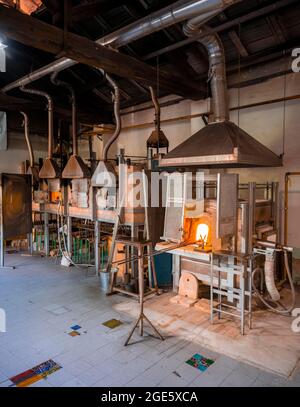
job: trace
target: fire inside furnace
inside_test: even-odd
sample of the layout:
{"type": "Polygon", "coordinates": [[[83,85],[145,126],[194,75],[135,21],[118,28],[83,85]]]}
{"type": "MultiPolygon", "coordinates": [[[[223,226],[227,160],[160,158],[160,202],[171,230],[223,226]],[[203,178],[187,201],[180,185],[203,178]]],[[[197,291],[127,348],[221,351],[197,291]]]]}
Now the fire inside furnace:
{"type": "Polygon", "coordinates": [[[197,225],[196,234],[197,248],[195,249],[209,251],[211,250],[211,246],[208,244],[209,232],[209,227],[208,225],[204,223],[201,223],[197,225]]]}

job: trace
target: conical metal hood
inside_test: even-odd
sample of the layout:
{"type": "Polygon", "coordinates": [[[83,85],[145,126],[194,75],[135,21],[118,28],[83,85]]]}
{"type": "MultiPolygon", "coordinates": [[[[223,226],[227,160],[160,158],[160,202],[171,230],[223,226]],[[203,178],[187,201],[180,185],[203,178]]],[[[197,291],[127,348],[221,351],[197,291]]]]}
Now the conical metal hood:
{"type": "Polygon", "coordinates": [[[274,153],[232,122],[228,121],[209,124],[174,149],[160,160],[160,167],[182,167],[195,166],[204,168],[245,167],[276,167],[282,165],[282,160],[274,153]]]}
{"type": "Polygon", "coordinates": [[[160,128],[159,130],[155,129],[156,130],[153,130],[150,136],[147,141],[147,148],[154,148],[158,149],[163,148],[168,148],[169,146],[169,142],[163,131],[160,128]]]}
{"type": "MultiPolygon", "coordinates": [[[[195,166],[203,168],[220,168],[225,167],[229,168],[244,167],[273,167],[282,165],[282,160],[270,150],[252,137],[247,133],[229,120],[229,114],[227,88],[225,54],[223,45],[218,35],[210,33],[208,28],[204,28],[208,30],[206,35],[198,40],[205,46],[208,53],[210,66],[209,77],[212,96],[212,105],[214,117],[214,121],[196,133],[178,146],[160,160],[160,167],[182,167],[195,166]]],[[[184,27],[184,31],[186,35],[191,36],[199,34],[201,30],[201,21],[197,17],[188,21],[184,27]]]]}
{"type": "Polygon", "coordinates": [[[60,176],[60,170],[55,160],[51,158],[46,158],[44,161],[43,165],[39,173],[39,178],[44,179],[50,179],[59,178],[60,176]]]}
{"type": "Polygon", "coordinates": [[[77,179],[90,178],[91,175],[89,169],[81,157],[76,155],[72,155],[68,161],[62,173],[62,178],[69,179],[77,179]]]}

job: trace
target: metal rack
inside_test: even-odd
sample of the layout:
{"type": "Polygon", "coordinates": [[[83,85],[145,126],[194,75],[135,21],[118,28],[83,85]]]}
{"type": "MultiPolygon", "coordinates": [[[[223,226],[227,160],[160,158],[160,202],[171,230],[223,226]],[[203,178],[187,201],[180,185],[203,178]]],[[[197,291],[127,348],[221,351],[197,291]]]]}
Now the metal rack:
{"type": "Polygon", "coordinates": [[[223,314],[239,318],[241,322],[241,334],[244,335],[246,318],[248,317],[248,325],[250,330],[252,327],[252,282],[253,260],[252,256],[236,253],[224,251],[217,251],[211,254],[211,272],[210,276],[211,280],[210,289],[211,319],[212,325],[216,314],[219,320],[223,314]],[[234,283],[230,286],[226,285],[225,281],[231,281],[234,283]],[[213,300],[217,295],[217,303],[213,300]],[[224,279],[221,278],[224,274],[224,279]],[[216,260],[217,264],[213,261],[216,260]]]}

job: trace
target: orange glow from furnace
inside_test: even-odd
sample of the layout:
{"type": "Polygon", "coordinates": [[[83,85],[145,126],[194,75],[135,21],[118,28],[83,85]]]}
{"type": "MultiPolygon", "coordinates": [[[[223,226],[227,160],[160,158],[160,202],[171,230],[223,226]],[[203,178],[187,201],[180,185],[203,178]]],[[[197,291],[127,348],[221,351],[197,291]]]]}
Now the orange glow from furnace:
{"type": "Polygon", "coordinates": [[[196,240],[198,241],[202,241],[205,244],[207,244],[208,236],[209,232],[209,228],[207,224],[202,223],[197,226],[196,236],[196,240]]]}

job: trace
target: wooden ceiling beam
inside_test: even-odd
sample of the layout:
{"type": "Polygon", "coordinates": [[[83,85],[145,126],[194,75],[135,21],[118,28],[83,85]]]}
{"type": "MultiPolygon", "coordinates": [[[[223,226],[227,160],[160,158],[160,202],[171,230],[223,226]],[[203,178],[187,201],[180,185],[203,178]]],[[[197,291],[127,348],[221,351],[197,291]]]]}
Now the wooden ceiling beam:
{"type": "Polygon", "coordinates": [[[91,18],[98,14],[102,13],[113,8],[126,4],[126,0],[95,0],[88,3],[83,4],[79,4],[78,6],[73,7],[72,12],[72,21],[77,22],[91,18]]]}
{"type": "MultiPolygon", "coordinates": [[[[232,29],[228,31],[228,35],[230,39],[234,45],[241,57],[247,57],[250,55],[249,54],[246,48],[242,42],[239,36],[235,30],[233,29],[232,29]]],[[[223,23],[228,22],[228,19],[225,13],[223,12],[218,15],[219,20],[223,23]]]]}
{"type": "MultiPolygon", "coordinates": [[[[5,7],[0,5],[0,10],[1,32],[8,37],[31,47],[37,48],[55,55],[64,56],[78,62],[105,70],[105,71],[122,77],[134,79],[148,85],[157,85],[157,74],[156,69],[134,58],[98,44],[88,39],[75,34],[71,33],[64,37],[63,30],[32,17],[21,13],[14,9],[5,7]]],[[[160,71],[159,79],[160,87],[171,93],[194,99],[198,99],[204,94],[201,91],[201,85],[188,79],[183,79],[167,72],[160,71]]]]}
{"type": "Polygon", "coordinates": [[[288,39],[286,34],[284,30],[283,29],[278,16],[274,15],[271,15],[267,17],[266,20],[271,30],[273,36],[278,44],[284,44],[288,39]]]}

